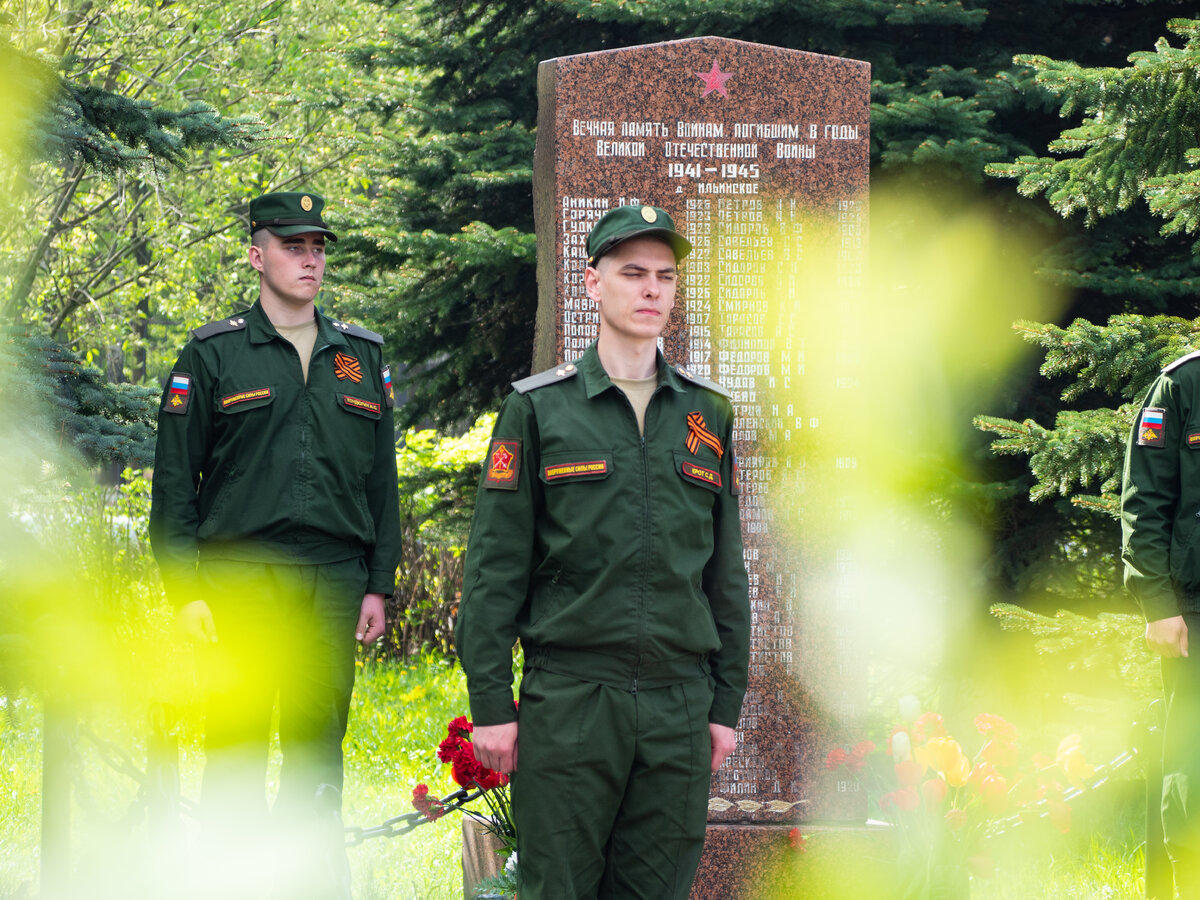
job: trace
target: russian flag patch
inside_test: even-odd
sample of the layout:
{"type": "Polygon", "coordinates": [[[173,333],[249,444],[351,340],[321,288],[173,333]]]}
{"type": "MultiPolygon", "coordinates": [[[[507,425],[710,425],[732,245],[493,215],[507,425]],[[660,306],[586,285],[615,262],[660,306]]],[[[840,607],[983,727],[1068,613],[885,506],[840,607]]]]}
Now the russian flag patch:
{"type": "Polygon", "coordinates": [[[1159,408],[1143,408],[1137,430],[1137,446],[1165,446],[1165,409],[1159,408]]]}
{"type": "Polygon", "coordinates": [[[189,374],[178,372],[172,372],[170,376],[169,385],[162,407],[162,411],[175,414],[186,414],[190,406],[192,378],[189,374]]]}

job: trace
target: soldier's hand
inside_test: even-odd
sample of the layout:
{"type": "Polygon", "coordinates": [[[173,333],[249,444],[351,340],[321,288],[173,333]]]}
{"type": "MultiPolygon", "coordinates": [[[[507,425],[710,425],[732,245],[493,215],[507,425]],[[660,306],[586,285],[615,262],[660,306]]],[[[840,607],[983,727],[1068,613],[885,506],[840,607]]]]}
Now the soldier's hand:
{"type": "Polygon", "coordinates": [[[1188,639],[1187,628],[1183,615],[1148,622],[1146,627],[1145,639],[1150,650],[1165,658],[1188,657],[1188,639]]]}
{"type": "Polygon", "coordinates": [[[492,726],[474,726],[472,741],[476,758],[481,764],[496,771],[508,774],[517,771],[517,744],[518,726],[516,721],[492,726]]]}
{"type": "Polygon", "coordinates": [[[724,761],[733,751],[736,745],[736,733],[734,729],[714,723],[709,723],[712,753],[711,768],[712,773],[716,773],[724,761]]]}
{"type": "Polygon", "coordinates": [[[217,631],[210,610],[206,602],[202,600],[196,600],[188,603],[178,609],[176,618],[178,626],[183,634],[194,642],[202,644],[218,643],[217,631]]]}
{"type": "Polygon", "coordinates": [[[369,593],[364,595],[362,602],[355,636],[357,640],[363,644],[369,644],[379,639],[384,633],[386,625],[385,612],[385,599],[383,594],[377,593],[369,593]]]}

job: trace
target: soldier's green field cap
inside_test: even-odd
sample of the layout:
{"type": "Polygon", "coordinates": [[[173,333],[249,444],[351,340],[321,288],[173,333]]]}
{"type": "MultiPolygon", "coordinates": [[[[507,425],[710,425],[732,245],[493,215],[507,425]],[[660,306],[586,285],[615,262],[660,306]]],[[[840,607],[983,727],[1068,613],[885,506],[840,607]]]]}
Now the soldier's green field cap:
{"type": "Polygon", "coordinates": [[[310,192],[271,192],[251,200],[249,210],[251,234],[264,227],[276,235],[284,237],[311,232],[319,232],[335,242],[337,238],[321,217],[325,201],[320,195],[310,192]]]}
{"type": "Polygon", "coordinates": [[[618,207],[609,211],[595,224],[587,239],[588,266],[594,266],[600,258],[621,243],[632,238],[646,236],[659,237],[672,247],[677,262],[685,258],[692,250],[692,244],[678,233],[670,216],[663,209],[653,206],[636,205],[618,207]]]}

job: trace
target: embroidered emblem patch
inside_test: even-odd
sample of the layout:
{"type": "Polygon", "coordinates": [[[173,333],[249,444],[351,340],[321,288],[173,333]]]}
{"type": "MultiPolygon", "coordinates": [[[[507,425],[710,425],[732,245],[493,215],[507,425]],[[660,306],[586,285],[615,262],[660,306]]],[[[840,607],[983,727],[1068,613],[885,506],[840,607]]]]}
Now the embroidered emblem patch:
{"type": "Polygon", "coordinates": [[[1200,432],[1194,432],[1188,434],[1186,438],[1188,446],[1192,448],[1200,448],[1200,432]]]}
{"type": "Polygon", "coordinates": [[[741,492],[741,487],[739,469],[736,453],[732,458],[731,493],[734,496],[740,496],[741,492]]]}
{"type": "Polygon", "coordinates": [[[342,394],[341,398],[347,406],[377,414],[381,412],[381,404],[368,400],[350,395],[342,394]]]}
{"type": "Polygon", "coordinates": [[[708,430],[700,412],[690,412],[687,417],[687,424],[688,432],[684,442],[690,453],[696,454],[701,444],[708,446],[717,454],[719,460],[723,455],[723,448],[719,439],[715,434],[708,430]]]}
{"type": "Polygon", "coordinates": [[[722,483],[721,477],[719,471],[700,466],[690,462],[682,462],[681,470],[684,475],[690,478],[719,488],[722,483]]]}
{"type": "Polygon", "coordinates": [[[192,379],[190,375],[184,373],[174,372],[170,375],[170,386],[162,407],[163,411],[176,414],[184,414],[188,411],[190,404],[192,379]]]}
{"type": "Polygon", "coordinates": [[[485,463],[484,486],[515,491],[518,487],[518,480],[520,461],[520,440],[493,439],[485,463]]]}
{"type": "Polygon", "coordinates": [[[390,367],[385,365],[381,370],[381,380],[386,404],[388,408],[394,408],[395,402],[394,389],[390,372],[390,367]]]}
{"type": "Polygon", "coordinates": [[[608,460],[600,460],[573,462],[545,466],[544,472],[546,480],[551,481],[583,476],[603,475],[608,473],[608,460]]]}
{"type": "Polygon", "coordinates": [[[1163,446],[1165,442],[1164,426],[1165,410],[1161,408],[1143,408],[1138,428],[1137,445],[1144,446],[1163,446]]]}
{"type": "Polygon", "coordinates": [[[334,366],[336,377],[340,380],[349,380],[355,383],[360,383],[362,379],[362,372],[360,364],[358,360],[339,352],[334,356],[334,366]]]}
{"type": "Polygon", "coordinates": [[[267,398],[271,397],[271,388],[260,388],[235,393],[221,398],[220,401],[221,407],[224,409],[249,401],[267,398]]]}

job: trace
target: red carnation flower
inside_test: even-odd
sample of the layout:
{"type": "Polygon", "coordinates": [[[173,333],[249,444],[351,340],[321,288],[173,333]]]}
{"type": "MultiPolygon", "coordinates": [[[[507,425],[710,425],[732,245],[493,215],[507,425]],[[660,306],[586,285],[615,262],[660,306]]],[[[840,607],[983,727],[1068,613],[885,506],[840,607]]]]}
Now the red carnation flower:
{"type": "Polygon", "coordinates": [[[422,814],[428,821],[435,821],[446,813],[441,801],[435,797],[430,799],[428,785],[421,783],[413,789],[412,802],[414,808],[422,814]]]}

